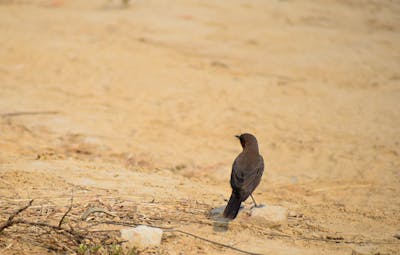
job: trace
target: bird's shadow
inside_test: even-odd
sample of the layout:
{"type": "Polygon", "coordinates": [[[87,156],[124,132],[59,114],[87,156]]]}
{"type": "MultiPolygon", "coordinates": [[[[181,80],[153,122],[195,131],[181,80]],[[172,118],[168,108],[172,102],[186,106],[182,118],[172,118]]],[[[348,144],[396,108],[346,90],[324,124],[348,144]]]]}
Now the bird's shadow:
{"type": "MultiPolygon", "coordinates": [[[[216,232],[224,232],[228,231],[229,227],[229,225],[232,220],[227,218],[223,217],[223,212],[225,208],[225,206],[221,206],[212,209],[209,214],[210,219],[213,221],[213,230],[216,232]]],[[[244,205],[241,205],[240,210],[239,212],[251,214],[251,211],[261,208],[265,207],[265,205],[263,204],[259,204],[256,206],[254,205],[249,208],[245,208],[244,205]]]]}
{"type": "MultiPolygon", "coordinates": [[[[229,230],[229,224],[231,221],[231,219],[226,219],[228,218],[223,217],[223,212],[225,208],[225,206],[221,206],[219,207],[213,208],[210,212],[210,218],[212,219],[213,223],[213,230],[216,232],[225,232],[229,230]]],[[[240,210],[244,209],[242,205],[240,210]]]]}
{"type": "Polygon", "coordinates": [[[229,224],[230,220],[222,217],[219,218],[221,219],[214,219],[213,224],[213,231],[216,232],[227,232],[229,228],[229,224]]]}

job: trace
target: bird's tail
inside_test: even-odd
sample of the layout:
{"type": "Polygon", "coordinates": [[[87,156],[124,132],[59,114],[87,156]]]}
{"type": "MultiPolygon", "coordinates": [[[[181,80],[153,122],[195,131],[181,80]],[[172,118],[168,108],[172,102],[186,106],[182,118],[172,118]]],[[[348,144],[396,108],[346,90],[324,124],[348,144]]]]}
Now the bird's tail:
{"type": "Polygon", "coordinates": [[[227,205],[223,213],[224,218],[235,219],[239,211],[241,203],[241,200],[239,196],[233,192],[232,192],[231,196],[227,205]]]}

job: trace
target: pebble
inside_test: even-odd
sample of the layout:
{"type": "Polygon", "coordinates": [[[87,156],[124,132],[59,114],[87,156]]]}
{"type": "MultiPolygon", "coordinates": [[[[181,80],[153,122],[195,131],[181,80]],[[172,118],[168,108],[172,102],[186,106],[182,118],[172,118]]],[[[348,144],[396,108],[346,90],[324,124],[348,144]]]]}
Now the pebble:
{"type": "Polygon", "coordinates": [[[251,217],[261,223],[270,227],[285,226],[287,225],[288,213],[288,209],[284,207],[280,206],[269,205],[265,205],[264,207],[258,208],[254,207],[251,211],[251,217]]]}
{"type": "Polygon", "coordinates": [[[128,246],[142,249],[150,247],[156,247],[160,245],[161,243],[161,239],[163,234],[163,230],[159,228],[156,228],[143,225],[139,225],[139,226],[132,228],[128,228],[122,229],[120,230],[121,236],[123,239],[128,241],[128,246]]]}

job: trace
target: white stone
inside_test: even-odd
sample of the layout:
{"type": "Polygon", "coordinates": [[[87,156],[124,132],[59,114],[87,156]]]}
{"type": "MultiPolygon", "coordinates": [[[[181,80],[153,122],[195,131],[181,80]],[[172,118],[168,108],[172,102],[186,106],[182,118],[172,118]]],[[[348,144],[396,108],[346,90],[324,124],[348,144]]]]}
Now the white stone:
{"type": "Polygon", "coordinates": [[[161,240],[163,232],[163,230],[158,228],[150,227],[144,225],[140,225],[134,228],[128,228],[122,229],[120,230],[122,238],[128,241],[128,245],[132,247],[134,247],[142,249],[149,247],[153,247],[158,246],[161,244],[161,240]]]}
{"type": "Polygon", "coordinates": [[[288,209],[284,207],[278,206],[268,205],[266,205],[260,208],[252,208],[251,213],[251,218],[252,218],[258,222],[258,223],[266,225],[270,227],[285,226],[287,225],[288,211],[288,209]]]}

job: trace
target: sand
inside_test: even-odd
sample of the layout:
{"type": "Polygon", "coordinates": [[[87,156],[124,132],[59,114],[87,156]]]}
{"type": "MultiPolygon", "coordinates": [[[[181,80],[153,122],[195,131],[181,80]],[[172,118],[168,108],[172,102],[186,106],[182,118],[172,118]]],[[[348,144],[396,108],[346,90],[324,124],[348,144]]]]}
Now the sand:
{"type": "MultiPolygon", "coordinates": [[[[162,223],[168,219],[175,227],[248,251],[267,254],[400,254],[400,241],[392,236],[400,232],[400,6],[398,1],[158,1],[130,1],[129,8],[122,8],[119,1],[24,1],[0,1],[0,207],[14,210],[31,198],[68,208],[70,194],[73,189],[78,203],[80,194],[102,197],[118,197],[141,204],[147,201],[156,201],[153,210],[142,210],[151,214],[157,211],[162,223]],[[241,149],[234,135],[249,131],[257,136],[266,167],[262,182],[254,194],[259,203],[284,206],[291,211],[288,227],[280,229],[262,229],[243,215],[233,222],[228,231],[218,232],[209,224],[208,210],[225,204],[230,192],[229,179],[232,162],[241,149]],[[344,238],[355,243],[338,243],[297,239],[301,237],[328,237],[344,238]],[[265,231],[276,231],[292,236],[289,238],[268,236],[265,231]],[[189,210],[190,221],[178,218],[183,209],[189,210]],[[10,205],[19,198],[22,203],[10,205]]],[[[150,251],[157,254],[236,254],[236,252],[184,235],[165,237],[160,248],[150,251]]],[[[8,235],[0,237],[0,254],[43,254],[43,248],[8,235]]],[[[0,213],[0,221],[5,221],[11,211],[0,213]]]]}

